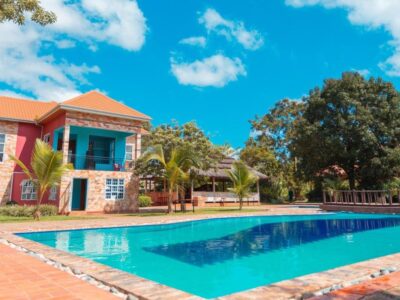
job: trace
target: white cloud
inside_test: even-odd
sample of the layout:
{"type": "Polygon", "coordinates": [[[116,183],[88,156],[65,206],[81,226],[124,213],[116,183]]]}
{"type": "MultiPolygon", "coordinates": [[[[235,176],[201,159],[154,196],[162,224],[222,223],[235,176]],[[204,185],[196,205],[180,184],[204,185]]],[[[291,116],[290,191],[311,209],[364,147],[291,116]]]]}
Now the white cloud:
{"type": "Polygon", "coordinates": [[[96,23],[97,27],[94,35],[96,39],[103,40],[108,43],[116,45],[126,49],[136,51],[141,49],[145,41],[145,35],[148,29],[146,25],[146,20],[136,1],[122,0],[115,1],[103,0],[82,0],[82,4],[85,10],[100,19],[96,23]]]}
{"type": "Polygon", "coordinates": [[[64,100],[80,94],[80,87],[89,83],[87,75],[101,72],[98,66],[82,65],[57,57],[56,48],[66,49],[76,46],[78,42],[87,44],[89,49],[97,50],[99,43],[107,43],[131,51],[139,51],[144,43],[147,30],[146,21],[136,1],[124,0],[118,0],[110,2],[106,0],[83,0],[79,3],[64,0],[41,0],[42,5],[57,14],[57,23],[43,27],[30,22],[23,26],[8,22],[2,23],[0,27],[0,81],[6,84],[8,89],[16,89],[24,93],[28,93],[45,100],[64,100]]]}
{"type": "Polygon", "coordinates": [[[199,37],[191,37],[180,40],[179,43],[182,44],[188,45],[201,47],[203,48],[205,47],[207,42],[205,37],[201,36],[197,36],[199,37]]]}
{"type": "Polygon", "coordinates": [[[31,97],[27,97],[29,96],[13,91],[9,90],[0,90],[0,94],[1,96],[5,96],[15,98],[29,99],[31,97]]]}
{"type": "Polygon", "coordinates": [[[64,39],[60,40],[58,40],[54,41],[57,47],[58,48],[63,49],[74,48],[76,46],[76,42],[72,40],[64,39]]]}
{"type": "Polygon", "coordinates": [[[334,8],[341,8],[347,10],[349,20],[352,24],[365,26],[372,29],[383,28],[392,35],[393,39],[390,43],[394,50],[394,54],[385,61],[380,63],[379,65],[389,76],[400,76],[400,18],[398,17],[400,9],[400,0],[316,0],[285,0],[286,4],[295,7],[301,7],[306,6],[319,5],[329,9],[334,8]]]}
{"type": "Polygon", "coordinates": [[[352,69],[353,72],[357,72],[358,73],[362,76],[365,77],[369,77],[371,74],[369,70],[367,69],[352,69]]]}
{"type": "Polygon", "coordinates": [[[239,76],[246,76],[246,71],[244,66],[239,58],[232,59],[220,54],[218,54],[207,58],[188,63],[184,62],[177,62],[172,59],[171,66],[171,70],[181,85],[191,85],[199,87],[205,87],[209,86],[218,87],[222,87],[232,81],[236,81],[239,76]]]}
{"type": "Polygon", "coordinates": [[[214,32],[219,35],[225,36],[229,41],[233,39],[240,43],[245,49],[252,50],[257,50],[264,44],[264,40],[261,34],[256,30],[247,30],[243,22],[237,21],[228,20],[224,18],[214,9],[209,8],[200,16],[199,21],[201,25],[202,23],[209,32],[214,32]]]}

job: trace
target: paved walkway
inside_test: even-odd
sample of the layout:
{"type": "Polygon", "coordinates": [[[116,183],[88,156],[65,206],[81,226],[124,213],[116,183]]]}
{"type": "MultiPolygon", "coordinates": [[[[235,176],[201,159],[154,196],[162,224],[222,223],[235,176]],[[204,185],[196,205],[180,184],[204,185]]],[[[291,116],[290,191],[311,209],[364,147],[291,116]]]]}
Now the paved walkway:
{"type": "Polygon", "coordinates": [[[309,300],[362,300],[389,300],[400,299],[400,272],[396,272],[391,274],[380,277],[375,279],[369,280],[360,284],[348,287],[328,294],[320,297],[315,297],[309,300]]]}
{"type": "Polygon", "coordinates": [[[114,300],[118,298],[109,293],[79,279],[69,274],[44,263],[35,258],[4,245],[0,244],[0,299],[15,300],[19,299],[24,300],[36,299],[45,300],[49,299],[78,300],[84,299],[109,300],[114,300]]]}

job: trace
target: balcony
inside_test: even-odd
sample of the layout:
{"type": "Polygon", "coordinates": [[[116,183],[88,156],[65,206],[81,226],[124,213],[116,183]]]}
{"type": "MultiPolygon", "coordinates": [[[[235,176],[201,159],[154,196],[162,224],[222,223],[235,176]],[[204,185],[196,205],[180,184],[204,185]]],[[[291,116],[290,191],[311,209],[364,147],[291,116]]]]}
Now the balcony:
{"type": "Polygon", "coordinates": [[[117,171],[123,172],[131,170],[133,166],[133,161],[126,161],[125,158],[117,158],[97,156],[83,155],[84,156],[71,154],[68,157],[68,162],[72,164],[75,170],[85,170],[108,171],[117,171]]]}

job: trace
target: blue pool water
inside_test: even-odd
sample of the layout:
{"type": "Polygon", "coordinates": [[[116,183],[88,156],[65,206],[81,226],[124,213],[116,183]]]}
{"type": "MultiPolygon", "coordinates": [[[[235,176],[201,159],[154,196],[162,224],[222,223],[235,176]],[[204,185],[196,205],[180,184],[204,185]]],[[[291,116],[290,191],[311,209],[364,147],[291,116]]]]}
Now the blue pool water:
{"type": "Polygon", "coordinates": [[[22,233],[18,235],[46,245],[75,254],[118,269],[192,293],[205,298],[212,298],[299,276],[398,252],[400,248],[400,216],[338,213],[307,216],[274,216],[230,218],[188,222],[175,224],[80,230],[46,232],[38,233],[22,233]]]}

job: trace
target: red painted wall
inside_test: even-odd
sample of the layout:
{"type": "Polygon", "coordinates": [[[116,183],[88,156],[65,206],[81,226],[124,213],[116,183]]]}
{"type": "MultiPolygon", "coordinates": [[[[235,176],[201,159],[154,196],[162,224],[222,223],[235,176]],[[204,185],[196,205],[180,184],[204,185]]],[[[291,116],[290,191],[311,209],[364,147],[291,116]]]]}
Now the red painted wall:
{"type": "MultiPolygon", "coordinates": [[[[20,159],[25,165],[29,165],[31,160],[32,152],[33,151],[35,142],[37,138],[41,138],[41,134],[42,128],[33,124],[23,123],[18,123],[18,132],[16,150],[16,157],[20,159]]],[[[16,166],[14,171],[22,171],[20,167],[16,166]]]]}
{"type": "Polygon", "coordinates": [[[57,128],[64,127],[65,125],[65,113],[63,113],[43,124],[43,136],[50,133],[50,145],[53,145],[54,135],[54,130],[59,129],[57,128]]]}
{"type": "MultiPolygon", "coordinates": [[[[17,140],[16,151],[15,155],[26,165],[30,168],[30,163],[32,154],[34,147],[35,142],[37,138],[41,138],[42,131],[42,127],[33,124],[23,123],[18,123],[18,133],[17,140]]],[[[36,201],[21,201],[21,184],[23,180],[27,179],[27,176],[23,173],[21,168],[17,164],[14,170],[12,193],[11,199],[16,202],[20,204],[36,204],[36,201]]],[[[57,201],[48,201],[48,195],[45,195],[43,203],[47,203],[56,204],[57,201]]]]}

